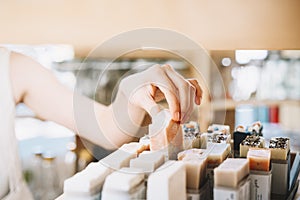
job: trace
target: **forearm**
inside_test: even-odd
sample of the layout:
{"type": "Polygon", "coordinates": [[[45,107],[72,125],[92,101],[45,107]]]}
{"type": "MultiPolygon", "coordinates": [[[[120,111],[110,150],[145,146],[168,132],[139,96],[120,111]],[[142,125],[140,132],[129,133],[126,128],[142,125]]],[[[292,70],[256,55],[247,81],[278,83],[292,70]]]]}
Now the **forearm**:
{"type": "Polygon", "coordinates": [[[68,113],[64,113],[65,118],[58,118],[53,115],[47,117],[70,128],[78,133],[78,135],[106,149],[115,149],[119,147],[123,144],[134,140],[142,135],[146,128],[141,129],[141,125],[143,121],[145,114],[144,110],[132,105],[128,105],[128,101],[119,93],[115,101],[109,106],[105,106],[79,94],[73,93],[71,101],[69,96],[64,96],[65,93],[61,95],[61,99],[65,100],[59,109],[72,112],[68,113]],[[57,119],[61,119],[61,121],[57,121],[57,119]]]}
{"type": "MultiPolygon", "coordinates": [[[[122,113],[127,111],[127,100],[120,98],[114,102],[113,106],[105,106],[79,94],[74,93],[57,81],[57,80],[50,71],[45,69],[39,64],[25,56],[16,53],[12,53],[11,64],[11,75],[13,86],[13,92],[15,97],[16,103],[23,102],[33,110],[39,119],[53,121],[62,125],[76,132],[81,136],[94,143],[108,149],[116,148],[124,143],[132,140],[134,135],[138,132],[139,125],[142,121],[144,113],[140,110],[134,111],[133,118],[137,126],[131,126],[132,124],[128,117],[122,113]],[[121,120],[115,117],[122,116],[121,120]]],[[[132,112],[135,109],[129,108],[132,112]]]]}
{"type": "Polygon", "coordinates": [[[72,130],[82,137],[106,149],[115,149],[119,147],[123,144],[134,140],[138,135],[145,112],[130,105],[126,106],[127,102],[122,99],[121,101],[115,102],[109,106],[105,106],[94,101],[80,94],[75,94],[71,91],[60,84],[55,87],[55,83],[51,85],[56,92],[49,96],[35,99],[29,95],[25,97],[25,103],[31,107],[35,111],[38,118],[45,120],[50,120],[60,124],[72,130]]]}
{"type": "MultiPolygon", "coordinates": [[[[120,140],[121,141],[128,141],[129,137],[132,141],[133,138],[138,138],[146,134],[146,127],[142,127],[142,125],[146,112],[145,110],[135,105],[132,105],[125,96],[122,92],[119,92],[115,100],[108,108],[108,109],[110,124],[114,124],[117,133],[116,138],[119,134],[120,140]]],[[[109,123],[104,123],[104,125],[109,124],[109,123]]]]}

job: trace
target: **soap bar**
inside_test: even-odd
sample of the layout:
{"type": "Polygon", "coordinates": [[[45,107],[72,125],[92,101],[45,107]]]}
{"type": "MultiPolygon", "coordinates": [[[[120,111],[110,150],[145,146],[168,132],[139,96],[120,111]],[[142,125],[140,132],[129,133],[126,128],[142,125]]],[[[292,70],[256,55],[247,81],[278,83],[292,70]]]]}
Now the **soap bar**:
{"type": "Polygon", "coordinates": [[[201,134],[200,133],[196,135],[194,140],[192,142],[192,148],[196,148],[200,149],[202,145],[201,134]]]}
{"type": "Polygon", "coordinates": [[[271,151],[271,159],[283,160],[287,160],[287,156],[290,149],[290,143],[289,138],[283,137],[273,137],[275,138],[271,138],[270,142],[269,147],[271,151]]]}
{"type": "Polygon", "coordinates": [[[254,199],[259,199],[261,200],[266,198],[257,197],[259,198],[252,197],[250,193],[250,189],[251,183],[249,177],[246,177],[248,178],[243,179],[236,188],[224,187],[214,187],[213,193],[214,199],[221,200],[250,200],[250,197],[254,199]]]}
{"type": "Polygon", "coordinates": [[[183,158],[191,156],[194,157],[202,158],[203,159],[207,157],[207,155],[206,150],[202,149],[198,149],[195,148],[191,149],[185,150],[181,152],[179,152],[177,156],[178,160],[183,160],[183,158]]]}
{"type": "MultiPolygon", "coordinates": [[[[118,171],[116,171],[109,175],[106,179],[103,187],[101,199],[103,200],[107,200],[132,199],[133,196],[137,195],[136,192],[140,192],[144,189],[145,192],[144,177],[144,175],[140,169],[130,168],[123,168],[118,171]]],[[[145,195],[141,198],[145,198],[145,195]]]]}
{"type": "Polygon", "coordinates": [[[214,182],[215,186],[221,186],[225,187],[236,188],[241,180],[244,178],[249,175],[249,162],[247,159],[235,158],[237,159],[229,158],[228,158],[221,164],[216,168],[214,170],[214,182]]]}
{"type": "Polygon", "coordinates": [[[131,143],[124,144],[118,149],[131,153],[136,153],[137,157],[138,155],[139,154],[143,152],[143,151],[150,150],[150,148],[149,144],[145,144],[137,142],[129,142],[131,143]]]}
{"type": "Polygon", "coordinates": [[[132,159],[130,161],[130,167],[133,168],[138,168],[142,169],[144,173],[150,173],[154,171],[164,163],[164,161],[165,157],[163,153],[159,151],[153,152],[148,152],[144,151],[144,152],[140,154],[138,158],[132,159]]]}
{"type": "Polygon", "coordinates": [[[147,145],[142,144],[137,142],[132,142],[130,143],[122,145],[122,146],[117,150],[107,156],[100,161],[102,164],[115,170],[117,170],[124,167],[129,167],[129,163],[131,159],[136,158],[139,154],[148,149],[147,145]]]}
{"type": "Polygon", "coordinates": [[[230,144],[224,143],[211,143],[208,145],[207,152],[208,156],[207,157],[207,161],[209,166],[214,167],[212,166],[217,166],[223,162],[228,156],[230,153],[231,149],[230,144]]]}
{"type": "Polygon", "coordinates": [[[230,143],[231,137],[231,135],[229,134],[221,133],[217,133],[219,134],[214,134],[213,141],[213,142],[218,143],[230,143]]]}
{"type": "Polygon", "coordinates": [[[220,132],[224,134],[230,134],[230,126],[226,125],[218,124],[213,124],[209,126],[207,130],[209,133],[218,132],[220,132]]]}
{"type": "Polygon", "coordinates": [[[256,121],[258,122],[254,122],[251,126],[247,127],[247,131],[253,133],[251,134],[262,136],[262,131],[263,127],[260,121],[256,121]]]}
{"type": "Polygon", "coordinates": [[[251,133],[249,132],[236,131],[233,133],[234,147],[235,155],[236,153],[238,157],[240,153],[240,144],[246,137],[251,135],[251,133]]]}
{"type": "Polygon", "coordinates": [[[150,150],[150,139],[149,135],[146,135],[144,136],[139,139],[139,143],[148,147],[149,147],[150,150]]]}
{"type": "Polygon", "coordinates": [[[173,160],[177,158],[177,156],[178,152],[182,151],[183,147],[183,139],[182,130],[179,123],[173,120],[169,110],[164,109],[155,116],[152,119],[152,123],[149,127],[150,147],[151,150],[154,151],[165,150],[167,159],[173,160]]]}
{"type": "Polygon", "coordinates": [[[270,169],[270,165],[271,151],[268,149],[264,149],[250,148],[247,155],[247,158],[249,161],[250,170],[265,171],[269,171],[270,169]]]}
{"type": "Polygon", "coordinates": [[[187,188],[196,190],[200,189],[200,187],[204,185],[206,178],[206,172],[207,158],[199,158],[199,156],[197,155],[190,154],[190,155],[183,158],[182,160],[185,165],[186,169],[187,183],[187,188]]]}
{"type": "Polygon", "coordinates": [[[181,200],[186,199],[186,172],[184,163],[180,161],[167,161],[167,162],[150,175],[148,179],[147,190],[147,200],[156,200],[160,199],[169,200],[181,200]]]}
{"type": "Polygon", "coordinates": [[[183,150],[185,150],[193,148],[193,144],[196,139],[196,136],[194,135],[184,135],[183,138],[183,150]]]}
{"type": "Polygon", "coordinates": [[[183,134],[183,148],[184,150],[194,148],[200,148],[201,146],[201,141],[199,125],[198,123],[194,121],[191,121],[187,123],[181,125],[183,134]]]}
{"type": "Polygon", "coordinates": [[[100,192],[102,188],[105,179],[112,171],[111,169],[103,165],[99,162],[95,163],[90,163],[85,169],[64,181],[64,188],[63,188],[65,195],[70,196],[78,195],[85,196],[83,195],[88,195],[90,196],[100,192]]]}
{"type": "Polygon", "coordinates": [[[196,134],[200,133],[200,132],[199,124],[198,123],[194,121],[191,121],[187,123],[181,125],[183,133],[184,134],[189,134],[196,135],[196,134]]]}
{"type": "Polygon", "coordinates": [[[135,151],[131,151],[118,149],[101,160],[100,161],[103,165],[111,168],[115,170],[121,169],[121,168],[125,167],[129,167],[130,160],[137,157],[137,152],[135,151]]]}
{"type": "Polygon", "coordinates": [[[207,156],[206,151],[207,150],[201,149],[189,149],[178,153],[178,160],[182,160],[186,167],[187,183],[187,188],[189,189],[196,190],[200,189],[200,186],[204,185],[206,177],[207,156]]]}
{"type": "Polygon", "coordinates": [[[217,132],[208,133],[210,132],[201,134],[201,148],[207,148],[209,142],[210,143],[226,143],[230,144],[231,137],[230,134],[227,134],[222,132],[216,131],[217,132]]]}
{"type": "Polygon", "coordinates": [[[247,153],[250,147],[263,148],[264,148],[264,139],[262,137],[254,135],[249,135],[251,136],[247,136],[240,144],[240,157],[246,157],[247,155],[247,153]]]}
{"type": "Polygon", "coordinates": [[[204,141],[202,143],[204,144],[204,148],[206,148],[205,143],[230,143],[231,138],[230,131],[230,127],[227,125],[214,124],[210,126],[209,125],[207,132],[207,133],[202,134],[202,137],[204,141]]]}

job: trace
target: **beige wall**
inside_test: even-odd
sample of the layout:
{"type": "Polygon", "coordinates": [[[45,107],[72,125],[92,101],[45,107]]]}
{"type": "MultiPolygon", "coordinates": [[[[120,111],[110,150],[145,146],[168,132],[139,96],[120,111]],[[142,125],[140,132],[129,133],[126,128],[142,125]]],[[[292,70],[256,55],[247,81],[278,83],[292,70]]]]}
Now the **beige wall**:
{"type": "Polygon", "coordinates": [[[300,49],[300,1],[296,0],[242,0],[230,0],[226,1],[214,0],[153,0],[149,1],[143,0],[40,0],[2,0],[0,4],[0,43],[28,43],[32,44],[47,43],[69,43],[74,45],[78,55],[84,55],[95,46],[116,34],[133,29],[145,27],[159,27],[166,28],[181,32],[211,50],[230,49],[300,49]]]}

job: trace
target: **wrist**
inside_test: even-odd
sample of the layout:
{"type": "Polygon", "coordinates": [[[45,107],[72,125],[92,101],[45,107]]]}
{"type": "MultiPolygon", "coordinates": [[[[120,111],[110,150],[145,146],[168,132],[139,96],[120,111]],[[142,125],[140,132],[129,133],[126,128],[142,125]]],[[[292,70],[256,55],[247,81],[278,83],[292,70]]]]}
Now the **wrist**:
{"type": "Polygon", "coordinates": [[[146,111],[142,108],[129,101],[129,100],[125,94],[121,91],[119,91],[114,101],[111,105],[110,107],[112,114],[113,114],[115,123],[116,123],[121,131],[131,135],[131,136],[136,137],[138,132],[142,129],[141,128],[144,118],[146,114],[146,111]]]}

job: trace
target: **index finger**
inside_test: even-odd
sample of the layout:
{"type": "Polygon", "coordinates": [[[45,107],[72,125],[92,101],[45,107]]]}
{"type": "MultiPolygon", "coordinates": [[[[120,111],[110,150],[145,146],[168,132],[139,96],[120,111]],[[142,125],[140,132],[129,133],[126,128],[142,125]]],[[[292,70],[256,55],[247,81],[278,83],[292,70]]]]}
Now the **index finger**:
{"type": "Polygon", "coordinates": [[[179,103],[178,94],[176,94],[174,90],[171,90],[168,86],[157,84],[154,85],[159,88],[164,95],[169,106],[169,108],[172,114],[172,119],[175,121],[180,121],[181,118],[180,113],[180,105],[179,103]]]}
{"type": "Polygon", "coordinates": [[[196,79],[189,79],[188,81],[194,86],[196,90],[195,103],[198,105],[202,104],[201,103],[203,91],[198,82],[196,79]]]}

